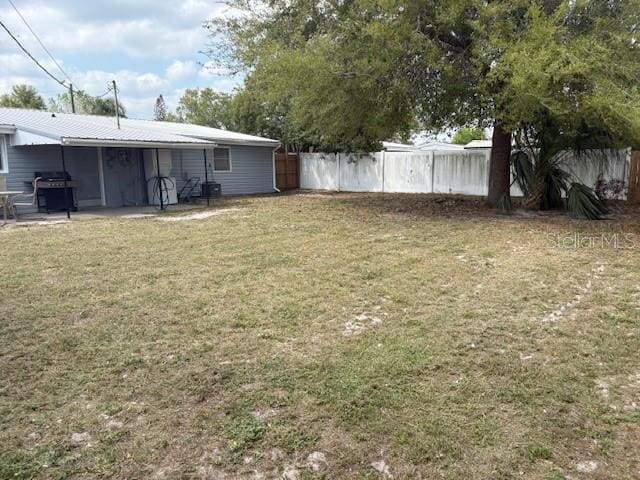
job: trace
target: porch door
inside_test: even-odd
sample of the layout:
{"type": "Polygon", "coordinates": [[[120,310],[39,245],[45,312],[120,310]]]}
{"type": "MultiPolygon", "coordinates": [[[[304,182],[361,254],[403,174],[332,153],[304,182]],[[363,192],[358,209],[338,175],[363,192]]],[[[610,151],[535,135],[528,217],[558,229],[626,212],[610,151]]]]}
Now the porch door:
{"type": "Polygon", "coordinates": [[[141,150],[129,148],[105,148],[103,154],[103,162],[105,193],[106,206],[111,207],[134,206],[147,204],[146,192],[146,188],[143,171],[143,166],[141,150]]]}

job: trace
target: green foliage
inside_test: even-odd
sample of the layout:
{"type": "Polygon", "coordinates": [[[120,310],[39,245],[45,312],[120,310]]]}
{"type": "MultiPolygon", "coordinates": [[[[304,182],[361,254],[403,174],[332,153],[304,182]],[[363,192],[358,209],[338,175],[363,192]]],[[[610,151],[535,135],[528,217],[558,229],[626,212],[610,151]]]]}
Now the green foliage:
{"type": "Polygon", "coordinates": [[[525,197],[530,196],[535,182],[534,175],[534,166],[528,155],[521,151],[514,153],[511,158],[514,178],[520,189],[525,197]]]}
{"type": "Polygon", "coordinates": [[[229,442],[228,447],[232,455],[233,459],[237,460],[241,459],[244,452],[263,439],[266,432],[266,428],[264,424],[260,423],[251,416],[247,414],[241,414],[234,419],[224,430],[229,442]]]}
{"type": "Polygon", "coordinates": [[[572,183],[568,192],[567,205],[570,215],[576,218],[595,220],[602,219],[608,213],[605,207],[592,190],[584,185],[577,183],[572,183]]]}
{"type": "MultiPolygon", "coordinates": [[[[74,91],[74,100],[76,113],[83,114],[92,115],[115,116],[115,102],[113,98],[101,97],[103,98],[94,97],[81,90],[74,91]]],[[[55,112],[72,113],[71,97],[69,92],[65,92],[54,98],[49,99],[49,110],[55,112]]],[[[119,112],[121,117],[126,117],[126,110],[120,102],[119,107],[119,112]]]]}
{"type": "Polygon", "coordinates": [[[452,144],[465,145],[474,140],[484,140],[487,138],[485,132],[483,128],[475,127],[464,127],[456,131],[456,132],[452,139],[452,144]]]}
{"type": "Polygon", "coordinates": [[[0,107],[6,107],[19,108],[43,110],[46,109],[45,102],[34,87],[26,84],[20,84],[12,87],[11,93],[0,96],[0,107]]]}
{"type": "Polygon", "coordinates": [[[549,460],[553,458],[553,453],[551,449],[547,447],[539,445],[530,445],[526,447],[526,456],[531,462],[535,462],[537,460],[549,460]]]}
{"type": "Polygon", "coordinates": [[[259,85],[260,91],[252,91],[251,98],[272,112],[285,104],[284,119],[277,120],[292,134],[306,142],[322,146],[353,150],[374,148],[380,142],[420,126],[430,129],[476,125],[482,128],[497,121],[512,131],[526,125],[542,130],[550,117],[557,128],[552,133],[572,139],[588,129],[606,131],[615,143],[640,144],[640,50],[635,36],[640,17],[640,0],[597,1],[547,0],[538,3],[520,0],[440,0],[403,4],[385,0],[362,0],[321,3],[298,0],[274,0],[266,4],[244,0],[232,0],[231,5],[245,14],[208,23],[214,45],[210,52],[212,60],[236,70],[245,69],[252,85],[259,85]]]}
{"type": "Polygon", "coordinates": [[[175,114],[170,114],[166,116],[166,120],[190,123],[217,128],[233,129],[233,121],[231,115],[231,108],[232,96],[224,93],[218,92],[211,88],[195,89],[187,89],[180,99],[175,114]]]}

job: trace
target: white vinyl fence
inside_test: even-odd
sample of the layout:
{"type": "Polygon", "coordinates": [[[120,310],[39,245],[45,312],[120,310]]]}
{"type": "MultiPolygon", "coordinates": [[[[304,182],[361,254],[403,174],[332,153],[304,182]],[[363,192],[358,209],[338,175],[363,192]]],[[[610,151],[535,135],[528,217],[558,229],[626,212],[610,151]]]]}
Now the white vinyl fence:
{"type": "MultiPolygon", "coordinates": [[[[301,189],[359,192],[426,193],[461,194],[483,196],[488,194],[488,182],[490,150],[407,152],[380,152],[365,154],[348,154],[304,153],[300,155],[300,185],[301,189]]],[[[563,160],[564,168],[574,175],[579,181],[593,188],[600,177],[606,180],[628,180],[629,173],[630,151],[609,153],[607,159],[586,161],[567,154],[563,160]]],[[[513,196],[523,196],[520,190],[515,184],[510,191],[513,196]]]]}

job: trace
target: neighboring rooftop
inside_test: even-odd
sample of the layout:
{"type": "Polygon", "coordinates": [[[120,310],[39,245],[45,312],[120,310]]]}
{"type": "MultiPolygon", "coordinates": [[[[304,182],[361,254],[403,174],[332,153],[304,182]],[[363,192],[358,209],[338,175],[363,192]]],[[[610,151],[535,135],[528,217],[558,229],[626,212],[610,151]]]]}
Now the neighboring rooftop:
{"type": "Polygon", "coordinates": [[[150,147],[179,146],[198,148],[214,144],[235,144],[277,147],[280,143],[275,140],[218,129],[188,124],[120,118],[120,129],[117,126],[115,117],[58,113],[36,110],[0,108],[0,124],[4,129],[16,127],[16,145],[46,144],[79,145],[104,144],[146,146],[150,147]]]}
{"type": "Polygon", "coordinates": [[[454,144],[445,142],[431,141],[418,145],[418,149],[422,151],[431,151],[452,150],[463,150],[465,147],[462,145],[454,144]]]}
{"type": "Polygon", "coordinates": [[[383,150],[391,152],[409,152],[417,150],[416,146],[412,144],[406,144],[394,142],[383,142],[383,150]]]}
{"type": "Polygon", "coordinates": [[[464,146],[465,149],[488,149],[492,148],[492,141],[490,140],[473,140],[464,146]]]}

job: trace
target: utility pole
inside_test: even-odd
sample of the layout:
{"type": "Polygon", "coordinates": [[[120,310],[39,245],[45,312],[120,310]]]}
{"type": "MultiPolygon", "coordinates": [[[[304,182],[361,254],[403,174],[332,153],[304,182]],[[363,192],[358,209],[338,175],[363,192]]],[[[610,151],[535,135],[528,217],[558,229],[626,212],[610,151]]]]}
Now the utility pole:
{"type": "Polygon", "coordinates": [[[71,105],[72,113],[76,113],[75,105],[74,94],[73,83],[72,85],[71,82],[69,87],[70,93],[71,105]]]}
{"type": "Polygon", "coordinates": [[[113,88],[115,100],[115,111],[117,123],[117,128],[120,129],[120,125],[119,106],[117,92],[117,85],[115,80],[113,80],[113,88]]]}

